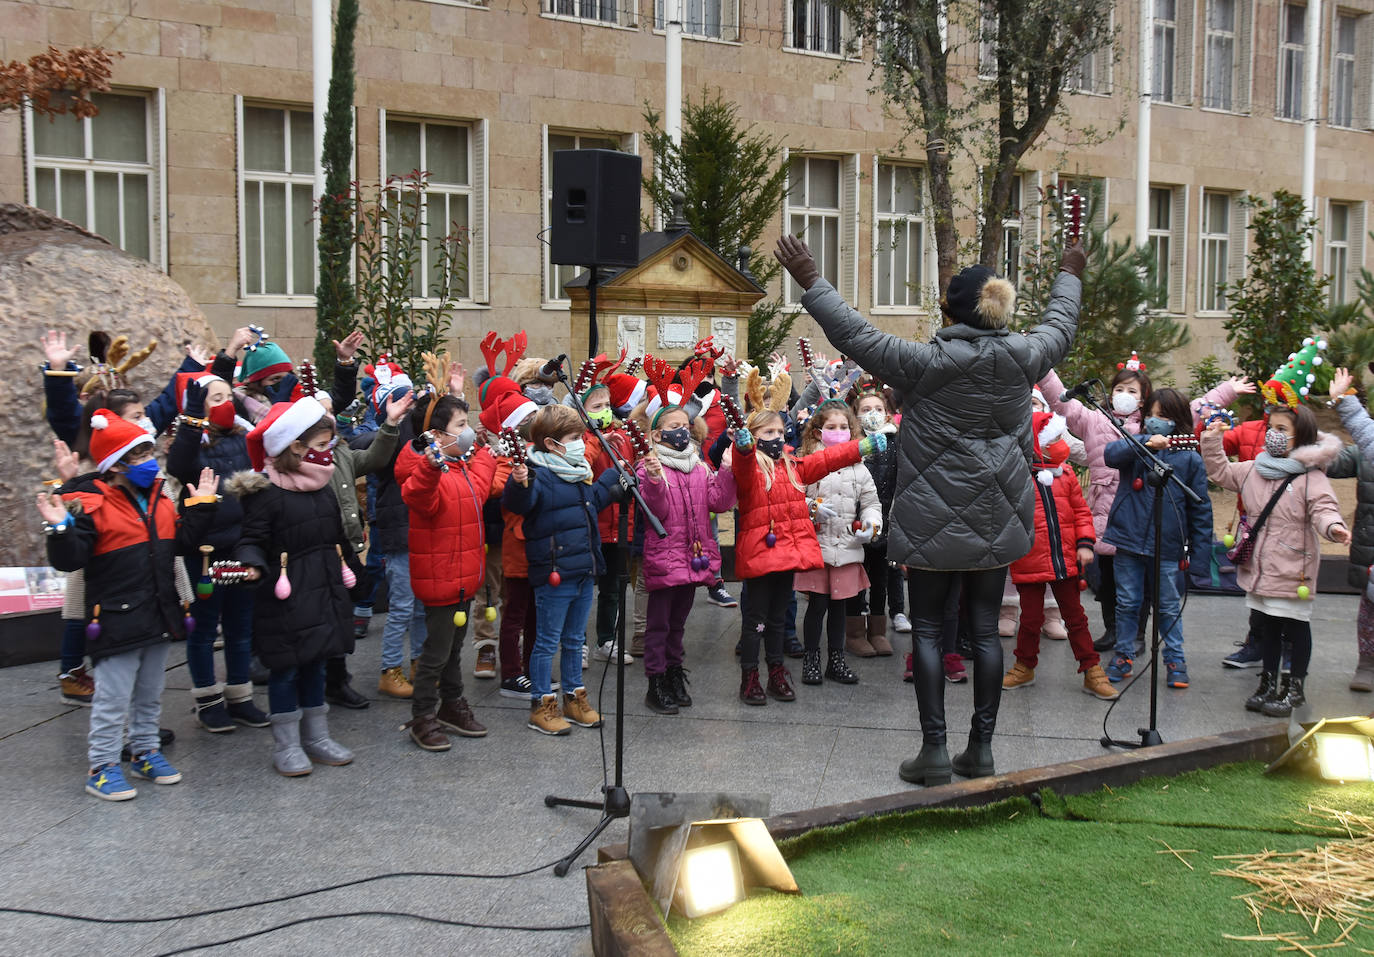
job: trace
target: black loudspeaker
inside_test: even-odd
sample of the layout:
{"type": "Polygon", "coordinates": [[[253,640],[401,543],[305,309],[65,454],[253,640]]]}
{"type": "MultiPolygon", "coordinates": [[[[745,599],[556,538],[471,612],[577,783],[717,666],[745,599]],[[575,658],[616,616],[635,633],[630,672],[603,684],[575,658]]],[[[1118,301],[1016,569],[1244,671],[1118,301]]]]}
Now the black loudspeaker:
{"type": "Polygon", "coordinates": [[[584,149],[554,151],[552,162],[551,263],[591,266],[633,266],[639,263],[640,205],[642,162],[639,156],[612,150],[584,149]]]}

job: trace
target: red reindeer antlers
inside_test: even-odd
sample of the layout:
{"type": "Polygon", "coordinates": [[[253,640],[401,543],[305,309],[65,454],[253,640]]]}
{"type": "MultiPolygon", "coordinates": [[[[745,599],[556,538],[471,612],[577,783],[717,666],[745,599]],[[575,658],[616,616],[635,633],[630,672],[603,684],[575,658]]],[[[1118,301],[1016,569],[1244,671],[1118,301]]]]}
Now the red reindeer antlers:
{"type": "Polygon", "coordinates": [[[725,354],[725,348],[714,348],[713,336],[708,336],[696,343],[694,347],[694,355],[699,358],[704,359],[708,359],[713,363],[725,354]]]}
{"type": "Polygon", "coordinates": [[[490,331],[481,342],[480,348],[486,360],[487,368],[492,375],[508,375],[519,360],[523,357],[527,347],[527,334],[522,329],[508,340],[501,339],[495,331],[490,331]],[[496,368],[496,359],[503,353],[507,354],[504,369],[498,372],[496,368]]]}
{"type": "Polygon", "coordinates": [[[623,347],[617,359],[612,361],[603,353],[593,358],[589,358],[583,361],[574,384],[574,392],[580,394],[584,393],[599,383],[604,382],[606,378],[619,368],[626,358],[627,352],[623,347]]]}
{"type": "Polygon", "coordinates": [[[673,385],[676,372],[671,364],[662,359],[646,354],[643,358],[643,366],[646,378],[656,391],[663,404],[668,405],[668,392],[673,385]]]}
{"type": "Polygon", "coordinates": [[[691,362],[679,372],[679,379],[682,389],[684,402],[693,396],[697,387],[710,376],[713,366],[713,361],[701,359],[691,362]]]}

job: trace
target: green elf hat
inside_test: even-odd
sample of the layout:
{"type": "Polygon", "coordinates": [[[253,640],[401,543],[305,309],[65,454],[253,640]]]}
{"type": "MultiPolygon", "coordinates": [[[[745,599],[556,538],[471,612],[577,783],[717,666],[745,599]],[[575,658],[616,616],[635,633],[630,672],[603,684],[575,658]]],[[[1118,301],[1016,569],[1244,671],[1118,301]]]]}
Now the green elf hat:
{"type": "Polygon", "coordinates": [[[1308,336],[1303,340],[1300,350],[1290,355],[1288,359],[1261,388],[1262,395],[1267,405],[1295,408],[1309,392],[1310,387],[1316,381],[1316,367],[1322,364],[1323,358],[1320,354],[1327,346],[1326,340],[1308,336]]]}
{"type": "Polygon", "coordinates": [[[292,365],[290,359],[281,347],[270,341],[270,336],[259,326],[249,326],[255,337],[254,341],[247,346],[238,371],[238,381],[244,383],[260,381],[278,373],[286,373],[292,371],[292,365]]]}

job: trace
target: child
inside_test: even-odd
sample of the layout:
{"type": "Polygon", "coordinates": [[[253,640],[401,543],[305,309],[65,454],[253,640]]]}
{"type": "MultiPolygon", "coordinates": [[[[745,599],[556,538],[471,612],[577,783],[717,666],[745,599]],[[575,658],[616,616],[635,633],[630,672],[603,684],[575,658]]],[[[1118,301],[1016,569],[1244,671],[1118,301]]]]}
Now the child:
{"type": "Polygon", "coordinates": [[[711,531],[711,515],[735,506],[735,480],[729,471],[714,472],[700,459],[698,443],[707,435],[703,419],[691,420],[683,405],[666,405],[647,423],[654,450],[637,467],[645,502],[667,530],[667,537],[645,536],[642,564],[648,595],[644,663],[648,683],[645,704],[659,714],[673,714],[692,704],[684,669],[683,634],[698,586],[713,586],[720,563],[720,550],[711,531]]]}
{"type": "Polygon", "coordinates": [[[768,693],[780,701],[796,700],[783,659],[784,619],[792,597],[794,572],[822,567],[823,559],[806,498],[806,485],[837,469],[860,462],[861,455],[884,451],[887,437],[880,434],[826,448],[802,459],[795,459],[784,449],[784,423],[781,413],[765,409],[751,414],[746,428],[736,433],[730,457],[739,499],[736,539],[736,568],[743,583],[740,699],[750,706],[766,705],[768,699],[759,681],[758,661],[761,642],[769,670],[768,693]]]}
{"type": "Polygon", "coordinates": [[[1093,560],[1094,527],[1092,518],[1076,474],[1065,466],[1071,451],[1065,439],[1066,423],[1063,417],[1035,411],[1032,416],[1033,455],[1032,470],[1036,478],[1035,531],[1032,552],[1009,567],[1019,595],[1021,612],[1014,664],[1003,678],[1003,689],[1023,688],[1034,683],[1044,614],[1043,605],[1047,584],[1054,595],[1068,628],[1068,640],[1079,666],[1085,692],[1107,701],[1118,697],[1100,664],[1079,597],[1080,570],[1093,560]]]}
{"type": "Polygon", "coordinates": [[[1184,654],[1177,569],[1188,553],[1205,554],[1212,547],[1213,521],[1205,471],[1192,430],[1192,414],[1185,394],[1167,387],[1152,393],[1141,428],[1148,438],[1121,439],[1104,447],[1103,463],[1119,472],[1121,480],[1108,517],[1104,539],[1115,548],[1116,620],[1116,654],[1105,673],[1114,684],[1131,676],[1139,623],[1145,602],[1147,575],[1153,571],[1155,489],[1145,481],[1149,470],[1127,443],[1139,442],[1174,468],[1174,477],[1197,494],[1200,502],[1192,502],[1172,480],[1163,489],[1159,629],[1163,638],[1168,687],[1186,689],[1189,683],[1184,654]]]}
{"type": "MultiPolygon", "coordinates": [[[[798,572],[794,577],[794,590],[808,593],[808,603],[803,625],[805,652],[801,682],[814,686],[822,683],[820,634],[828,613],[827,641],[828,657],[823,677],[846,684],[858,683],[858,677],[848,668],[845,656],[847,609],[849,600],[860,594],[871,584],[864,565],[864,547],[873,541],[883,529],[882,511],[873,477],[864,465],[855,463],[830,471],[808,486],[807,495],[815,504],[815,524],[823,561],[822,566],[798,572]]],[[[828,449],[849,443],[860,430],[858,421],[842,399],[824,400],[807,420],[801,448],[802,461],[818,449],[828,449]]]]}
{"type": "Polygon", "coordinates": [[[176,784],[182,776],[160,753],[159,722],[168,651],[172,638],[185,638],[185,614],[176,589],[174,569],[178,554],[193,553],[205,534],[217,504],[217,480],[211,469],[201,471],[179,521],[173,503],[162,492],[152,435],[103,408],[91,417],[90,451],[99,476],[85,478],[61,498],[44,492],[38,500],[52,566],[63,571],[85,570],[84,597],[91,624],[86,627],[87,652],[94,663],[95,680],[88,738],[89,775],[84,790],[104,800],[123,801],[137,796],[124,777],[119,762],[125,726],[129,725],[132,776],[159,784],[176,784]]]}
{"type": "Polygon", "coordinates": [[[1304,683],[1311,654],[1312,597],[1320,564],[1319,534],[1334,542],[1349,544],[1350,537],[1325,470],[1341,450],[1337,438],[1318,431],[1313,413],[1294,398],[1291,408],[1270,413],[1264,448],[1253,462],[1228,462],[1223,446],[1224,421],[1211,422],[1200,441],[1209,479],[1245,497],[1255,518],[1251,527],[1254,548],[1248,560],[1238,563],[1237,583],[1242,587],[1264,658],[1258,689],[1245,701],[1245,709],[1283,718],[1305,703],[1304,683]],[[1291,643],[1290,671],[1279,675],[1282,642],[1291,643]]]}
{"type": "Polygon", "coordinates": [[[1349,684],[1350,691],[1374,692],[1374,603],[1371,599],[1369,569],[1374,563],[1374,423],[1358,396],[1351,389],[1353,379],[1347,369],[1337,369],[1330,387],[1331,402],[1336,406],[1344,426],[1356,442],[1346,447],[1327,471],[1328,478],[1358,478],[1356,523],[1353,529],[1348,572],[1348,583],[1360,591],[1361,597],[1356,621],[1358,658],[1355,672],[1349,684]]]}
{"type": "Polygon", "coordinates": [[[514,466],[503,496],[505,508],[524,517],[523,528],[537,615],[536,637],[530,661],[531,697],[530,728],[549,735],[568,735],[570,722],[583,727],[600,727],[602,717],[590,706],[582,679],[581,650],[593,597],[593,579],[604,572],[596,516],[618,496],[617,474],[611,471],[594,481],[584,445],[582,420],[574,410],[558,404],[540,408],[531,428],[531,466],[514,466]],[[561,715],[551,687],[554,650],[560,650],[561,685],[564,697],[561,715]]]}
{"type": "MultiPolygon", "coordinates": [[[[864,563],[869,581],[867,602],[860,596],[850,603],[851,617],[860,616],[866,603],[868,615],[866,633],[861,635],[856,628],[854,636],[846,642],[846,649],[862,657],[891,655],[894,651],[887,637],[888,610],[892,612],[892,629],[901,634],[909,634],[912,626],[904,613],[904,584],[899,570],[887,560],[887,521],[896,490],[897,449],[894,444],[883,452],[876,455],[866,464],[874,482],[882,512],[881,527],[874,540],[864,545],[864,563]]],[[[893,417],[895,411],[887,389],[870,376],[859,378],[851,395],[851,406],[864,435],[885,434],[891,442],[897,430],[893,417]]]]}
{"type": "Polygon", "coordinates": [[[487,447],[466,458],[475,441],[475,432],[468,424],[468,406],[458,395],[425,396],[410,413],[416,438],[399,453],[394,470],[410,515],[409,545],[412,589],[426,609],[426,640],[416,668],[411,701],[412,719],[406,726],[417,746],[429,751],[445,751],[451,747],[445,729],[466,737],[484,737],[488,730],[476,720],[464,696],[460,654],[474,595],[485,579],[485,528],[481,509],[490,492],[498,462],[487,447]],[[438,451],[428,446],[432,434],[438,451]]]}
{"type": "Polygon", "coordinates": [[[345,564],[356,580],[366,578],[345,531],[337,496],[329,484],[333,471],[334,419],[317,399],[305,396],[293,403],[276,403],[248,436],[249,454],[256,471],[235,475],[230,486],[242,503],[244,518],[235,558],[250,568],[249,581],[259,581],[254,600],[254,651],[269,671],[269,708],[274,740],[273,766],[281,775],[293,777],[311,774],[312,762],[340,766],[352,762],[353,753],[330,738],[325,700],[326,659],[353,651],[350,592],[345,584],[345,564]]]}

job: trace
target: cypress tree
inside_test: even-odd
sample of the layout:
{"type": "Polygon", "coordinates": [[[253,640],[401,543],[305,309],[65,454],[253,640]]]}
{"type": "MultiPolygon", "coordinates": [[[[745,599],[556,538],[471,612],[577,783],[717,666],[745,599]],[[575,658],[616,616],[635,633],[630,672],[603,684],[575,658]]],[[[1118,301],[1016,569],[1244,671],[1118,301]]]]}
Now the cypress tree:
{"type": "Polygon", "coordinates": [[[350,277],[350,266],[355,242],[354,205],[349,178],[352,155],[352,124],[355,87],[354,42],[359,12],[358,0],[339,0],[334,37],[331,76],[326,110],[322,157],[325,179],[325,194],[317,198],[319,271],[316,292],[317,307],[315,361],[319,369],[333,368],[334,352],[331,340],[343,338],[351,328],[355,309],[355,299],[350,277]]]}

